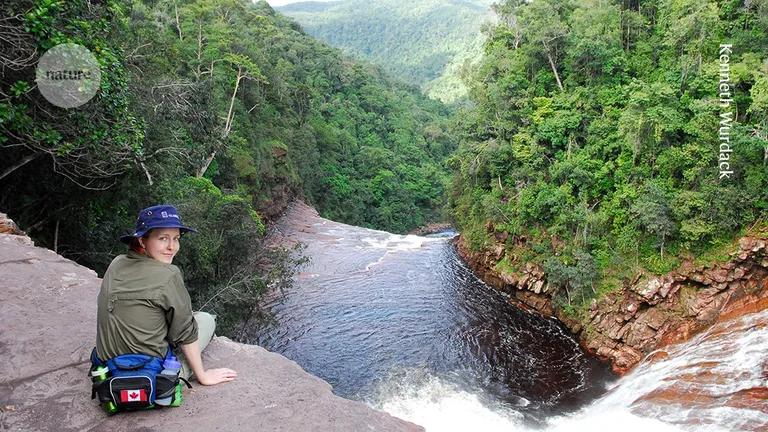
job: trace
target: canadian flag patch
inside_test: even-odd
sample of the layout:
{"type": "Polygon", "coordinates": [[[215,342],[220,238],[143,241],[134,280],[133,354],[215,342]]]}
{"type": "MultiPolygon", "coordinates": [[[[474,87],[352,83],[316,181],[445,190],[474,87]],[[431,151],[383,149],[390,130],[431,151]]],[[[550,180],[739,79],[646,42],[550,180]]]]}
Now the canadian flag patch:
{"type": "Polygon", "coordinates": [[[138,389],[136,390],[121,390],[120,394],[120,398],[121,402],[125,403],[130,402],[143,402],[147,401],[147,395],[145,389],[138,389]]]}

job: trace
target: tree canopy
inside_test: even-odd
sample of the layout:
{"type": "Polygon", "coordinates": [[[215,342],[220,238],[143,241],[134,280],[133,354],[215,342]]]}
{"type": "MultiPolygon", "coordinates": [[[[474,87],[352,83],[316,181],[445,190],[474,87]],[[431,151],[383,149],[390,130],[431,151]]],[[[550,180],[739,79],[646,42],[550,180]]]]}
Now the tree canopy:
{"type": "Polygon", "coordinates": [[[569,302],[580,291],[588,298],[619,285],[639,272],[667,272],[686,259],[716,251],[765,215],[768,208],[768,142],[766,138],[765,82],[768,75],[768,35],[765,31],[767,1],[692,2],[680,0],[651,1],[539,0],[528,2],[506,0],[497,5],[498,24],[488,29],[484,55],[469,84],[473,107],[462,113],[460,149],[450,160],[454,172],[449,203],[459,226],[475,249],[485,247],[498,232],[508,233],[506,262],[513,270],[528,260],[542,265],[550,282],[567,290],[569,302]],[[727,67],[734,101],[725,108],[720,98],[722,68],[727,67]],[[720,165],[725,159],[734,173],[722,178],[720,165]],[[729,146],[722,147],[723,126],[729,126],[729,146]],[[734,47],[728,58],[723,60],[721,44],[734,47]],[[594,261],[595,271],[583,270],[594,261]]]}
{"type": "Polygon", "coordinates": [[[415,88],[392,81],[377,67],[350,58],[305,34],[294,21],[276,13],[267,3],[242,0],[113,0],[95,3],[84,0],[17,0],[2,5],[0,92],[0,204],[36,241],[101,272],[123,248],[114,240],[131,227],[137,210],[160,201],[177,204],[190,225],[204,227],[205,234],[187,237],[179,261],[187,270],[193,298],[198,305],[241,311],[228,325],[231,330],[244,321],[255,294],[274,281],[269,268],[289,270],[292,260],[267,251],[261,240],[265,221],[277,217],[291,199],[299,197],[316,206],[323,216],[348,223],[401,233],[440,217],[447,178],[444,158],[455,149],[455,139],[445,132],[449,113],[442,104],[425,98],[415,88]],[[102,78],[98,95],[84,106],[67,110],[50,104],[35,87],[35,66],[42,53],[60,43],[76,43],[89,49],[101,64],[102,78]]]}
{"type": "Polygon", "coordinates": [[[466,89],[461,77],[466,65],[476,61],[481,53],[483,38],[480,27],[493,18],[490,7],[494,0],[445,1],[441,0],[381,0],[373,2],[365,0],[343,0],[326,3],[302,2],[278,7],[279,11],[297,20],[308,33],[334,46],[384,67],[386,71],[401,81],[418,86],[429,96],[447,102],[454,102],[466,97],[466,89]]]}

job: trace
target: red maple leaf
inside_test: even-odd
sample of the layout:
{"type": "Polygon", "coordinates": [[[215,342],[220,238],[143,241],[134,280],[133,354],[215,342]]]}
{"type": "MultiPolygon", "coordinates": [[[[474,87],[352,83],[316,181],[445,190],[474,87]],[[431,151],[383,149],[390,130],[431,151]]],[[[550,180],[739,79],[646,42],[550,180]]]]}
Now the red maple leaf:
{"type": "Polygon", "coordinates": [[[134,392],[129,395],[131,399],[134,399],[138,397],[139,396],[138,393],[134,392]]]}

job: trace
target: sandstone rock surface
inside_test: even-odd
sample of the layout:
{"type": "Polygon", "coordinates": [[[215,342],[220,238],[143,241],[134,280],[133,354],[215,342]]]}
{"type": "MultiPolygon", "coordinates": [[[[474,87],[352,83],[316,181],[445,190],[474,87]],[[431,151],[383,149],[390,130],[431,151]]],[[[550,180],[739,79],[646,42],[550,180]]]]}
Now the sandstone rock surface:
{"type": "Polygon", "coordinates": [[[9,234],[26,237],[25,233],[18,228],[14,221],[9,218],[5,213],[0,212],[0,234],[9,234]]]}
{"type": "Polygon", "coordinates": [[[89,366],[89,355],[95,341],[96,297],[101,283],[94,272],[43,248],[34,247],[27,237],[0,233],[0,315],[4,319],[0,336],[0,425],[0,430],[19,431],[208,431],[218,430],[227,431],[421,431],[421,427],[373,409],[362,403],[344,399],[333,394],[328,383],[307,373],[293,361],[257,346],[240,344],[223,337],[216,337],[202,356],[207,367],[229,367],[238,371],[238,380],[209,388],[195,384],[192,390],[185,389],[183,407],[130,413],[108,417],[90,397],[89,366]]]}

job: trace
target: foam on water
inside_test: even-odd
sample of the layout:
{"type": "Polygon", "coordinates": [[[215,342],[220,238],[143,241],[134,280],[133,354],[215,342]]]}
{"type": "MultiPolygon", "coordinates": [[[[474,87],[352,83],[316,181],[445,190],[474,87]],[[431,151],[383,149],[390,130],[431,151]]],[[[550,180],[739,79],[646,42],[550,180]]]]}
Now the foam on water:
{"type": "Polygon", "coordinates": [[[490,407],[481,401],[477,395],[460,389],[432,375],[419,387],[406,387],[403,394],[392,394],[388,400],[384,400],[377,408],[394,415],[425,427],[426,431],[441,431],[446,432],[475,430],[487,432],[496,432],[509,431],[511,425],[518,425],[522,419],[522,415],[516,411],[498,406],[490,407]]]}
{"type": "Polygon", "coordinates": [[[370,403],[373,407],[422,426],[429,432],[464,432],[468,430],[476,430],[486,432],[534,431],[557,432],[589,432],[614,429],[620,424],[622,432],[679,432],[683,430],[654,419],[638,417],[625,408],[603,412],[587,409],[573,415],[558,417],[550,420],[544,428],[527,425],[523,420],[524,416],[513,407],[496,404],[483,400],[482,396],[465,390],[442,379],[434,376],[429,376],[416,383],[403,383],[395,384],[389,382],[382,385],[383,391],[392,393],[380,395],[383,399],[378,402],[370,403]]]}
{"type": "Polygon", "coordinates": [[[385,249],[389,251],[399,251],[417,249],[422,248],[426,242],[444,241],[445,240],[412,235],[400,235],[387,233],[387,237],[382,238],[366,237],[362,238],[361,241],[366,247],[376,249],[385,249]]]}
{"type": "Polygon", "coordinates": [[[550,421],[550,426],[545,429],[546,432],[587,432],[613,430],[619,428],[623,432],[645,432],[649,431],[658,432],[679,432],[683,430],[673,425],[667,424],[655,419],[640,417],[631,413],[626,409],[618,409],[607,412],[586,411],[579,414],[570,416],[557,418],[550,421]]]}
{"type": "Polygon", "coordinates": [[[389,255],[404,251],[417,250],[423,248],[426,244],[446,241],[444,238],[433,238],[414,235],[400,235],[372,230],[366,230],[373,234],[384,234],[383,236],[377,237],[364,237],[360,239],[359,248],[373,250],[385,250],[384,254],[380,256],[377,260],[369,263],[365,267],[365,271],[369,271],[373,267],[382,263],[389,255]]]}

